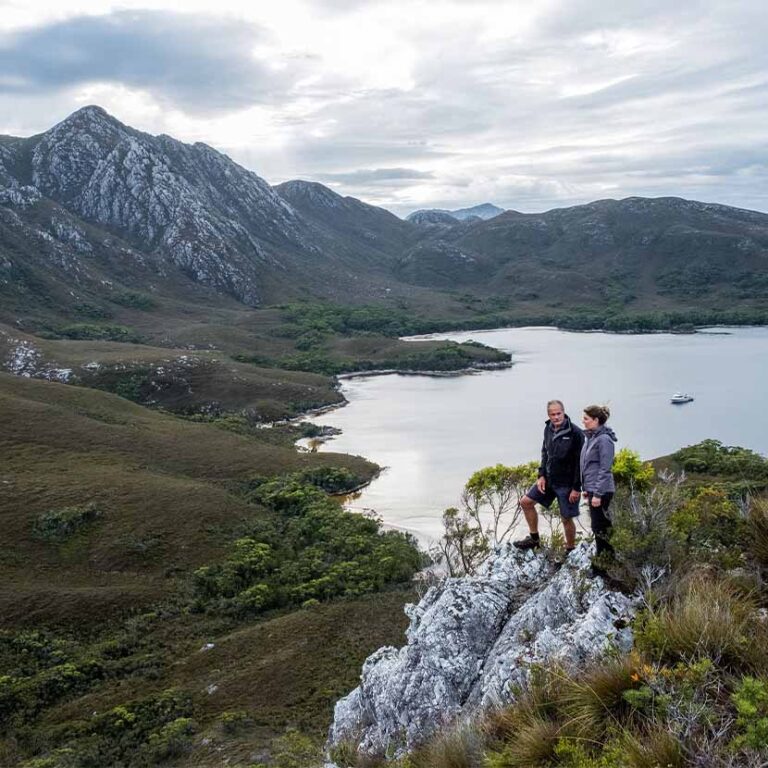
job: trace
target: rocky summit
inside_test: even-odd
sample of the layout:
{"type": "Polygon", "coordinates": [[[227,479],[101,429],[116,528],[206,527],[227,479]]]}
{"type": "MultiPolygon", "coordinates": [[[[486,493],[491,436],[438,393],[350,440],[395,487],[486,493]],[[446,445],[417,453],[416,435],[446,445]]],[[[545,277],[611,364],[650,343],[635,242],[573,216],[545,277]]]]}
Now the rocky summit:
{"type": "Polygon", "coordinates": [[[470,718],[484,710],[511,702],[515,690],[524,687],[533,666],[554,663],[576,669],[613,646],[625,652],[633,646],[629,622],[635,611],[635,599],[607,588],[602,578],[588,579],[591,545],[582,542],[557,572],[545,556],[517,550],[508,544],[498,549],[475,576],[448,579],[430,589],[418,604],[405,607],[410,623],[404,648],[383,647],[370,656],[364,664],[359,687],[337,703],[328,741],[329,749],[346,741],[356,744],[360,753],[378,757],[399,755],[425,742],[435,732],[458,719],[470,718]]]}

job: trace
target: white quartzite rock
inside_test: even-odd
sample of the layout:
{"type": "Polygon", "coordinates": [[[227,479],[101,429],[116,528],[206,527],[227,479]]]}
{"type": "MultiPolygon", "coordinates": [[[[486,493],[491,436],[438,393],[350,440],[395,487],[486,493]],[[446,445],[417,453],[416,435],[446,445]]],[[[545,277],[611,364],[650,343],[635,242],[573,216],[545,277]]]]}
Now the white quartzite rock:
{"type": "Polygon", "coordinates": [[[411,623],[407,631],[407,644],[402,648],[382,647],[364,662],[360,686],[336,704],[328,747],[349,739],[358,744],[360,752],[378,756],[399,754],[416,746],[446,723],[513,700],[513,688],[525,684],[531,666],[551,662],[580,666],[613,645],[628,651],[633,639],[627,623],[634,611],[632,598],[606,589],[602,579],[586,579],[590,562],[588,544],[581,544],[561,569],[555,572],[544,556],[516,550],[509,545],[499,548],[476,576],[449,579],[430,589],[418,605],[406,606],[411,623]]]}

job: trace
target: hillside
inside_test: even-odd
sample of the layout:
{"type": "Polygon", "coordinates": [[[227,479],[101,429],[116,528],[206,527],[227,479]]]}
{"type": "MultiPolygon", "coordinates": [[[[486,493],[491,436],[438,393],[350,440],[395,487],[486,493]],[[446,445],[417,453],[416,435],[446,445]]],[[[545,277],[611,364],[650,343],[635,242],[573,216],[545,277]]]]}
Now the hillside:
{"type": "Polygon", "coordinates": [[[535,214],[503,211],[487,204],[457,211],[421,211],[403,221],[384,210],[308,181],[289,181],[276,187],[204,144],[187,145],[167,136],[151,136],[124,125],[97,107],[85,107],[44,133],[28,138],[5,137],[0,145],[0,321],[54,332],[57,324],[148,319],[141,312],[162,315],[162,326],[232,326],[247,308],[297,301],[380,306],[453,326],[479,321],[511,322],[548,317],[554,322],[575,309],[590,308],[600,314],[664,311],[759,311],[768,307],[768,215],[755,212],[675,198],[607,200],[535,214]]]}
{"type": "Polygon", "coordinates": [[[152,603],[173,587],[166,574],[198,566],[221,551],[250,509],[232,490],[232,484],[260,475],[271,475],[324,464],[347,467],[365,477],[374,470],[367,462],[353,457],[298,454],[288,438],[282,446],[265,437],[242,436],[207,424],[192,423],[140,407],[114,395],[73,386],[0,374],[1,451],[3,458],[3,530],[14,548],[3,555],[0,607],[6,627],[17,621],[32,625],[54,618],[66,622],[108,618],[112,610],[121,614],[134,605],[152,603]],[[52,511],[93,504],[104,513],[85,540],[78,538],[66,542],[66,548],[52,547],[33,532],[36,518],[52,511]],[[51,589],[53,573],[58,589],[51,589]]]}
{"type": "Polygon", "coordinates": [[[137,405],[115,395],[83,387],[0,373],[0,440],[2,504],[0,510],[5,542],[0,560],[0,765],[25,765],[43,755],[47,765],[144,765],[176,756],[179,746],[169,727],[200,733],[192,764],[208,765],[212,759],[248,760],[254,749],[265,749],[290,725],[318,735],[328,725],[334,699],[354,682],[359,664],[379,643],[396,641],[403,629],[402,604],[411,596],[406,583],[421,559],[409,541],[398,533],[380,534],[376,521],[347,513],[319,487],[349,488],[370,477],[376,467],[358,457],[296,453],[294,427],[233,432],[230,423],[196,423],[137,405]],[[307,649],[308,640],[325,661],[320,669],[307,649]]]}
{"type": "Polygon", "coordinates": [[[768,295],[768,215],[739,209],[672,198],[609,200],[534,215],[508,211],[486,222],[443,230],[404,256],[398,268],[401,278],[427,285],[450,280],[530,304],[538,302],[548,306],[573,304],[590,297],[599,304],[614,303],[635,309],[694,306],[703,307],[765,306],[768,295]]]}

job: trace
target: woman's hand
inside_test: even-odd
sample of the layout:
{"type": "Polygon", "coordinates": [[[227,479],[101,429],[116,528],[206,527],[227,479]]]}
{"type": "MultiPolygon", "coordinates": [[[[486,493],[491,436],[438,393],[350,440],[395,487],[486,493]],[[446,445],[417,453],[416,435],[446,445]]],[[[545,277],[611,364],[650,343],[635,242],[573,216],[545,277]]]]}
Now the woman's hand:
{"type": "Polygon", "coordinates": [[[602,502],[602,498],[594,495],[593,496],[591,500],[591,506],[594,507],[600,507],[602,502]]]}
{"type": "Polygon", "coordinates": [[[579,499],[580,494],[579,492],[575,490],[571,490],[570,494],[569,495],[568,500],[571,504],[576,503],[579,499]]]}

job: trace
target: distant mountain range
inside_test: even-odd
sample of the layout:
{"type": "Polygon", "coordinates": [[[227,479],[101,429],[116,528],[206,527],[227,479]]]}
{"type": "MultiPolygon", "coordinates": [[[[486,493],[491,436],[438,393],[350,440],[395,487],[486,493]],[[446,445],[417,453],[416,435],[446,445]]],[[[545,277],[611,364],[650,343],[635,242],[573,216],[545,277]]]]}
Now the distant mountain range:
{"type": "Polygon", "coordinates": [[[506,210],[489,203],[485,203],[471,207],[456,210],[434,209],[420,209],[410,214],[406,220],[416,224],[454,225],[456,221],[469,221],[486,220],[496,217],[506,210]]]}
{"type": "Polygon", "coordinates": [[[69,312],[72,306],[111,300],[123,291],[138,291],[168,295],[182,301],[235,301],[252,306],[295,298],[326,298],[342,303],[374,303],[399,296],[417,304],[438,293],[466,291],[528,308],[609,302],[631,309],[684,305],[723,308],[765,306],[768,301],[768,214],[674,198],[607,200],[535,214],[524,214],[487,204],[454,211],[416,211],[404,221],[385,210],[308,181],[290,181],[275,187],[203,143],[186,144],[164,135],[152,136],[124,125],[96,105],[80,109],[47,132],[28,138],[0,137],[0,319],[9,322],[45,311],[69,312]]]}

